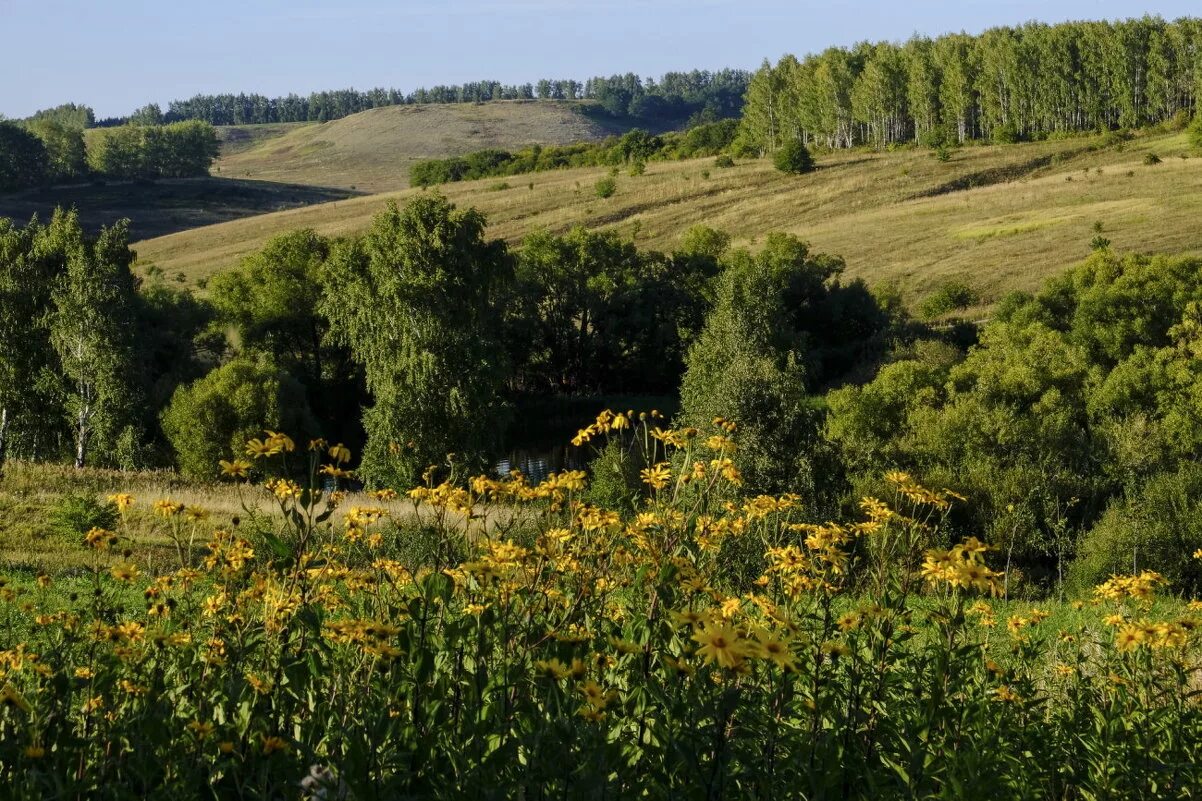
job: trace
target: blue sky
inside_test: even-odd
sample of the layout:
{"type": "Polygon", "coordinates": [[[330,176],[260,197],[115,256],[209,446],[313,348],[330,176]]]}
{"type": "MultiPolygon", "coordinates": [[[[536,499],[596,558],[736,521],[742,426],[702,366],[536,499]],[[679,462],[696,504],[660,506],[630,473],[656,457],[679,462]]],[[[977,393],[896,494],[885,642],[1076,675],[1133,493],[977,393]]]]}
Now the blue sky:
{"type": "Polygon", "coordinates": [[[754,67],[765,57],[807,52],[866,39],[902,40],[915,32],[934,34],[1033,20],[1106,19],[1156,14],[1171,18],[1199,12],[1196,2],[1113,2],[1109,0],[957,0],[863,0],[857,4],[800,0],[450,0],[441,3],[404,0],[207,0],[0,0],[0,114],[15,118],[63,102],[87,103],[101,116],[122,115],[147,102],[165,102],[202,92],[255,91],[273,95],[332,88],[387,86],[408,91],[418,86],[490,78],[513,84],[548,77],[583,78],[630,70],[645,76],[689,68],[754,67]]]}

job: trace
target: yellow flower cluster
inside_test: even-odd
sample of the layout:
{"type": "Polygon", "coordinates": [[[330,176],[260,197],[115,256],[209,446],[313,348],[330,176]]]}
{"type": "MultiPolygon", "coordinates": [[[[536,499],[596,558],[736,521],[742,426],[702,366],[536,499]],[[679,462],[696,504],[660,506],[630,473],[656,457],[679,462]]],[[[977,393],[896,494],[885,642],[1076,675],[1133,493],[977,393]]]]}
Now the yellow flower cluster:
{"type": "Polygon", "coordinates": [[[1155,588],[1165,582],[1164,576],[1154,571],[1144,571],[1137,575],[1129,576],[1114,576],[1094,589],[1095,596],[1100,599],[1115,601],[1130,599],[1146,602],[1152,601],[1155,588]]]}
{"type": "Polygon", "coordinates": [[[985,567],[983,555],[990,548],[973,536],[948,550],[933,549],[928,550],[921,568],[921,574],[932,585],[947,585],[954,588],[968,589],[996,594],[1000,591],[1000,584],[997,579],[1002,575],[985,567]]]}

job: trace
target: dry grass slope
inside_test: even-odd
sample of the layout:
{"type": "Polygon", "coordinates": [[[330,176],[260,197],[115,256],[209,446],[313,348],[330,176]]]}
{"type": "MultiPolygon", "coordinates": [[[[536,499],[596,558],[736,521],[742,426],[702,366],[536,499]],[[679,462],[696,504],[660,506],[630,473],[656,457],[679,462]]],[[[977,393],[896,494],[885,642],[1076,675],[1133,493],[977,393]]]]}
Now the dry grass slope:
{"type": "Polygon", "coordinates": [[[373,193],[407,188],[409,168],[415,161],[465,153],[486,148],[517,148],[534,144],[563,144],[601,139],[617,130],[585,115],[578,103],[538,101],[514,101],[493,103],[389,107],[367,111],[331,122],[272,126],[248,126],[222,129],[223,150],[212,174],[226,177],[301,184],[373,193]]]}
{"type": "MultiPolygon", "coordinates": [[[[579,169],[507,178],[510,189],[496,190],[497,179],[448,185],[441,190],[457,204],[476,206],[488,215],[493,234],[514,242],[539,227],[560,232],[578,224],[594,228],[615,228],[647,247],[670,250],[686,228],[699,223],[728,230],[738,244],[753,245],[771,231],[795,232],[823,251],[843,255],[850,275],[873,282],[896,281],[912,301],[951,277],[968,281],[990,302],[1009,289],[1035,289],[1046,277],[1087,256],[1095,222],[1103,222],[1105,234],[1119,250],[1202,253],[1202,159],[1191,153],[1183,134],[1140,137],[1123,148],[1089,149],[1095,140],[1081,139],[1010,146],[967,148],[943,164],[924,151],[842,154],[820,158],[818,172],[800,177],[782,175],[764,161],[750,161],[730,169],[715,168],[710,160],[650,164],[642,177],[619,176],[616,195],[600,200],[592,189],[604,169],[579,169]],[[1145,153],[1156,152],[1164,162],[1150,167],[1142,162],[1145,153]],[[956,187],[989,180],[1002,182],[968,189],[956,187]]],[[[403,201],[418,189],[331,202],[212,226],[138,243],[140,259],[196,281],[236,263],[272,235],[305,226],[331,236],[361,232],[388,200],[403,201]]]]}

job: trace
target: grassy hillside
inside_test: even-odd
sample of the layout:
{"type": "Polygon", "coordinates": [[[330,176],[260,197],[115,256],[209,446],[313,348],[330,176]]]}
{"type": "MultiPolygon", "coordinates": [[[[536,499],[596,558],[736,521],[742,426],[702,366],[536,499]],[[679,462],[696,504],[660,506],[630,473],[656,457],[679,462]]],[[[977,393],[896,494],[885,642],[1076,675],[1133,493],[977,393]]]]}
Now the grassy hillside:
{"type": "Polygon", "coordinates": [[[584,114],[581,103],[514,101],[471,105],[457,104],[389,107],[371,110],[327,123],[237,127],[222,130],[223,150],[212,174],[227,177],[313,185],[365,192],[383,192],[407,187],[409,168],[414,161],[459,154],[486,148],[516,148],[534,143],[561,144],[600,139],[620,129],[584,114]]]}
{"type": "MultiPolygon", "coordinates": [[[[1190,153],[1184,135],[1146,136],[1118,147],[1091,138],[1007,146],[974,147],[956,151],[946,164],[919,150],[878,153],[857,152],[821,157],[818,172],[800,177],[782,175],[766,161],[749,161],[729,169],[715,168],[711,160],[650,164],[642,177],[619,176],[616,195],[600,200],[592,189],[604,169],[581,169],[447,185],[441,189],[456,203],[476,206],[488,215],[494,234],[514,241],[538,227],[561,232],[578,223],[597,228],[616,227],[649,248],[670,249],[689,225],[704,224],[728,230],[739,244],[752,244],[771,231],[796,232],[821,250],[845,256],[849,274],[875,282],[896,280],[912,300],[951,277],[962,278],[978,289],[987,303],[1009,288],[1034,289],[1049,275],[1086,256],[1098,220],[1117,249],[1179,253],[1202,252],[1202,158],[1179,158],[1190,153]],[[1164,162],[1146,166],[1144,157],[1156,152],[1164,162]]],[[[305,226],[333,236],[361,231],[388,200],[403,200],[418,189],[360,197],[211,226],[138,243],[141,261],[198,280],[234,263],[276,233],[305,226]]]]}

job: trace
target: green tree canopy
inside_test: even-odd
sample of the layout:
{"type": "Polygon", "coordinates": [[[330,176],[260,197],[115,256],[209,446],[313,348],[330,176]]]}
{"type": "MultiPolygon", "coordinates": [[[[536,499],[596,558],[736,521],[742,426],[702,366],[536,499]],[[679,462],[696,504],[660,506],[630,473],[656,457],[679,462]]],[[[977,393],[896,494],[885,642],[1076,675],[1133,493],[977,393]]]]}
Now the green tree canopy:
{"type": "Polygon", "coordinates": [[[236,359],[217,368],[193,383],[177,389],[162,415],[163,430],[174,451],[176,462],[184,475],[203,480],[217,477],[219,460],[242,456],[244,446],[249,439],[261,436],[264,430],[282,431],[298,438],[314,435],[316,426],[308,407],[303,387],[285,371],[265,357],[236,359]]]}
{"type": "Polygon", "coordinates": [[[354,359],[363,367],[373,404],[363,415],[367,438],[361,473],[372,482],[404,487],[418,480],[427,466],[442,463],[450,452],[471,460],[490,452],[504,426],[504,404],[500,394],[507,370],[504,351],[499,341],[500,318],[494,302],[513,274],[504,242],[484,239],[485,219],[475,210],[459,210],[440,195],[423,195],[400,207],[393,203],[376,218],[364,238],[338,245],[331,256],[328,271],[329,289],[322,304],[335,340],[349,346],[354,359]]]}

